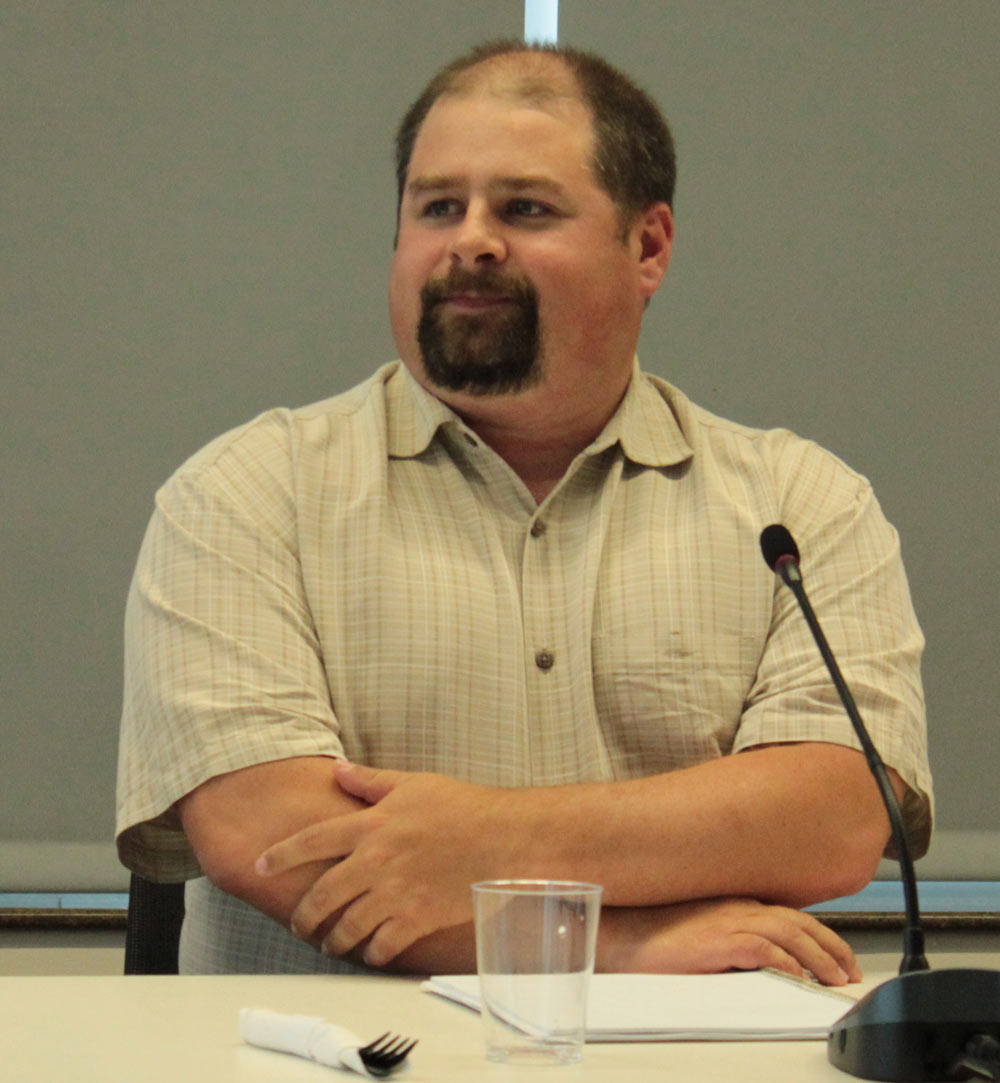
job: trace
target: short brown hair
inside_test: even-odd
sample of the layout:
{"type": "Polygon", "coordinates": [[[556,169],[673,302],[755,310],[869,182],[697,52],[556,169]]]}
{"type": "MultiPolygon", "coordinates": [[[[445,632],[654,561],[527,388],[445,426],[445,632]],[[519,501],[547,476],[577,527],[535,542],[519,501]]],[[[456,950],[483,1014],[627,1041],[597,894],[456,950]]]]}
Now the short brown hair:
{"type": "MultiPolygon", "coordinates": [[[[440,70],[408,109],[398,129],[395,144],[398,198],[401,205],[412,151],[421,125],[434,104],[443,94],[459,92],[471,81],[463,78],[469,70],[486,61],[509,55],[547,55],[561,60],[574,78],[581,99],[592,114],[595,140],[593,167],[596,178],[618,207],[623,221],[627,223],[639,212],[660,201],[672,206],[676,176],[675,144],[666,121],[652,99],[631,80],[599,56],[572,48],[502,39],[479,46],[440,70]]],[[[546,78],[542,76],[533,82],[526,81],[521,96],[528,98],[545,94],[546,78]]]]}

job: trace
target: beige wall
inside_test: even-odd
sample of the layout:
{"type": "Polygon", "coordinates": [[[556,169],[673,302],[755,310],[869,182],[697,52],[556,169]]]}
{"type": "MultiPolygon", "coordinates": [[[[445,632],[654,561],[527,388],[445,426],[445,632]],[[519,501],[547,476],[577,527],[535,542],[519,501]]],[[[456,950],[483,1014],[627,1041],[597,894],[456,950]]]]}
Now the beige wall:
{"type": "Polygon", "coordinates": [[[63,931],[42,933],[25,931],[0,930],[0,975],[101,975],[122,974],[124,965],[124,932],[63,931]]]}
{"type": "MultiPolygon", "coordinates": [[[[272,405],[305,403],[347,387],[394,354],[385,318],[384,286],[393,233],[392,127],[429,70],[479,39],[522,33],[523,0],[374,0],[323,4],[230,0],[172,5],[157,0],[4,0],[0,22],[3,311],[0,321],[0,598],[0,729],[5,772],[0,795],[0,844],[80,846],[77,866],[54,862],[57,883],[26,882],[27,857],[0,861],[0,890],[115,888],[94,880],[89,847],[110,846],[125,591],[156,486],[205,440],[272,405]]],[[[993,838],[959,876],[1000,876],[995,774],[1000,755],[995,652],[1000,639],[993,559],[998,513],[1000,306],[996,306],[997,199],[1000,2],[740,0],[574,0],[561,10],[560,39],[607,53],[661,100],[677,134],[680,161],[674,262],[642,335],[642,361],[710,409],[750,424],[788,426],[828,446],[869,477],[897,527],[928,646],[926,674],[940,823],[954,837],[988,831],[993,838]]]]}

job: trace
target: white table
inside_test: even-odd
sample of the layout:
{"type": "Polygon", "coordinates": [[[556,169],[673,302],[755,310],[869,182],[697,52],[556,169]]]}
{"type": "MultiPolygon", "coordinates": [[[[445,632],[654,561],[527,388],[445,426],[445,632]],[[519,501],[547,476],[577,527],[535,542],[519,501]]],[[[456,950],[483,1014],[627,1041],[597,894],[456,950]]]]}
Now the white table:
{"type": "MultiPolygon", "coordinates": [[[[419,978],[262,976],[188,977],[0,977],[0,1074],[13,1083],[325,1083],[361,1077],[242,1044],[236,1033],[238,1009],[251,1006],[322,1016],[347,1025],[368,1039],[390,1029],[421,1040],[400,1083],[475,1083],[480,1080],[546,1083],[597,1080],[607,1083],[642,1083],[651,1078],[708,1083],[803,1083],[849,1079],[827,1063],[825,1042],[590,1044],[580,1066],[519,1068],[485,1063],[478,1015],[419,990],[419,978]]],[[[862,958],[866,982],[850,988],[859,995],[896,972],[897,956],[877,955],[862,958]]],[[[939,955],[930,960],[934,966],[1000,966],[998,955],[939,955]]]]}

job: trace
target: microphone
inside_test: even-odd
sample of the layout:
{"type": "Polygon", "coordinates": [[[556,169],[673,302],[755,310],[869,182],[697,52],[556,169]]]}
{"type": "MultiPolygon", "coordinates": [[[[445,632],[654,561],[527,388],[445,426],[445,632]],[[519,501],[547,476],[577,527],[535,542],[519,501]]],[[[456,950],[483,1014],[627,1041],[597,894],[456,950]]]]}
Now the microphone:
{"type": "Polygon", "coordinates": [[[765,561],[793,591],[800,606],[864,752],[869,768],[874,775],[889,817],[892,834],[901,869],[901,878],[904,889],[906,920],[904,932],[904,954],[899,973],[930,969],[924,954],[924,935],[920,920],[916,881],[899,805],[884,764],[867,731],[805,591],[799,565],[799,550],[790,532],[782,524],[772,524],[762,531],[760,542],[765,561]]]}
{"type": "Polygon", "coordinates": [[[839,1069],[861,1078],[912,1083],[974,1079],[1000,1080],[1000,972],[983,969],[950,969],[931,972],[924,953],[924,936],[919,913],[917,883],[900,807],[883,762],[870,737],[806,593],[799,563],[799,550],[790,532],[782,524],[771,524],[760,534],[760,546],[766,563],[794,593],[860,743],[887,812],[899,864],[905,902],[904,950],[898,978],[887,980],[856,1003],[831,1029],[827,1047],[828,1060],[839,1069]]]}

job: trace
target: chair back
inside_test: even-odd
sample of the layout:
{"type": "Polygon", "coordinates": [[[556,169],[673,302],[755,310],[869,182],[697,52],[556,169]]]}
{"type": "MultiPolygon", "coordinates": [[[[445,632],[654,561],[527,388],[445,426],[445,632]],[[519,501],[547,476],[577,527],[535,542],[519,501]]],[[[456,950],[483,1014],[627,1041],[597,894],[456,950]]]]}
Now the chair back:
{"type": "Polygon", "coordinates": [[[179,940],[184,914],[184,883],[155,883],[133,873],[130,880],[125,949],[124,974],[177,974],[179,940]]]}

